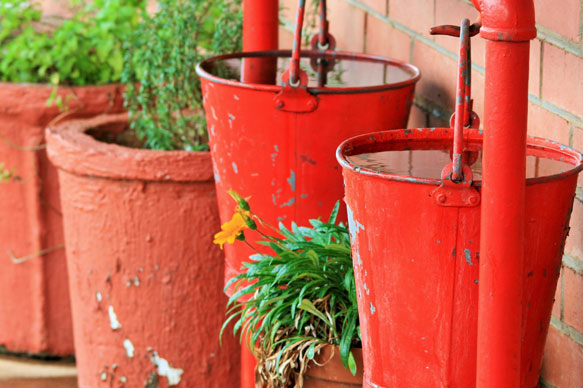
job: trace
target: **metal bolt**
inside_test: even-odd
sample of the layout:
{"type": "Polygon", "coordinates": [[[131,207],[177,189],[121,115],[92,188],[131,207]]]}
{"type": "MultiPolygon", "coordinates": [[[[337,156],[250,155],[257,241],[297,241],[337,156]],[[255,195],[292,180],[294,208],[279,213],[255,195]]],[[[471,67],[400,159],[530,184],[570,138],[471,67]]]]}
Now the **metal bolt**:
{"type": "Polygon", "coordinates": [[[443,204],[444,203],[446,202],[447,198],[444,194],[438,194],[437,198],[436,198],[438,202],[443,204]]]}
{"type": "Polygon", "coordinates": [[[307,107],[311,110],[315,109],[316,108],[316,104],[315,101],[311,100],[310,100],[308,101],[307,102],[307,107]]]}
{"type": "Polygon", "coordinates": [[[284,107],[285,103],[280,99],[276,99],[275,102],[275,107],[278,109],[280,109],[284,107]]]}
{"type": "Polygon", "coordinates": [[[478,202],[478,197],[474,195],[473,195],[468,198],[468,200],[469,204],[474,205],[476,205],[478,202]]]}

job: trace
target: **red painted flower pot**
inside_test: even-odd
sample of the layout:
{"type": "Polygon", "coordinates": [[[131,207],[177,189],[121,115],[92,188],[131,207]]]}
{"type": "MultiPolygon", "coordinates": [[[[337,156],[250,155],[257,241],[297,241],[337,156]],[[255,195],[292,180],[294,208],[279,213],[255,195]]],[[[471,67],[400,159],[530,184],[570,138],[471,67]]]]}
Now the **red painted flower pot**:
{"type": "MultiPolygon", "coordinates": [[[[359,136],[344,142],[337,153],[344,175],[357,290],[365,366],[363,387],[425,387],[474,387],[476,382],[477,317],[479,278],[480,210],[481,179],[477,172],[482,161],[475,159],[482,147],[482,134],[476,129],[464,129],[465,151],[475,151],[468,160],[474,164],[474,181],[464,169],[464,182],[455,187],[440,178],[441,167],[450,162],[449,152],[452,142],[453,129],[434,128],[389,131],[359,136]],[[377,172],[381,165],[384,172],[377,172]]],[[[540,138],[528,138],[527,150],[526,210],[525,261],[523,286],[521,388],[537,387],[545,342],[577,180],[577,174],[583,167],[581,154],[566,147],[540,138]]],[[[499,233],[505,233],[503,224],[499,233]]]]}
{"type": "Polygon", "coordinates": [[[340,357],[340,351],[338,346],[328,345],[321,350],[319,354],[315,356],[314,361],[308,369],[304,377],[304,383],[303,388],[333,388],[362,387],[363,377],[362,349],[357,348],[353,348],[352,352],[356,362],[357,368],[357,373],[353,376],[348,369],[345,368],[340,357]]]}
{"type": "Polygon", "coordinates": [[[37,353],[47,353],[55,355],[68,355],[74,352],[65,258],[63,244],[62,220],[56,171],[48,161],[43,146],[44,128],[50,123],[64,118],[93,116],[105,112],[120,112],[123,107],[121,87],[117,85],[89,87],[60,88],[58,92],[67,107],[66,112],[55,106],[47,106],[47,102],[53,90],[52,86],[43,85],[0,83],[0,161],[7,170],[14,170],[15,177],[6,183],[0,184],[0,292],[2,299],[0,306],[0,345],[13,352],[37,353]],[[14,264],[19,259],[23,259],[21,264],[14,264]]]}
{"type": "Polygon", "coordinates": [[[125,147],[96,140],[123,132],[127,127],[127,115],[121,114],[68,122],[47,130],[48,153],[59,172],[78,370],[80,388],[103,387],[233,387],[239,385],[239,350],[234,338],[225,335],[223,347],[219,347],[219,333],[224,317],[226,299],[222,289],[223,262],[220,250],[212,242],[212,236],[219,226],[210,155],[204,152],[156,151],[125,147]]]}

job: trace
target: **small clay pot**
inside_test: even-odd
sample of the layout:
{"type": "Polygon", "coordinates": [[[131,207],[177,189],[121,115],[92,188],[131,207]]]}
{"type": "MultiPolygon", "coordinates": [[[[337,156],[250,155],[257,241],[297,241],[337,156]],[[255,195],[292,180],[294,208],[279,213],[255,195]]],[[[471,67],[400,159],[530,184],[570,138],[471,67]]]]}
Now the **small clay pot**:
{"type": "Polygon", "coordinates": [[[240,384],[239,348],[233,336],[223,336],[223,346],[219,347],[219,332],[224,318],[226,298],[223,292],[223,256],[218,247],[212,243],[213,235],[220,227],[210,154],[205,152],[157,151],[126,147],[97,140],[106,138],[113,142],[128,126],[126,114],[65,122],[47,130],[48,155],[58,169],[60,183],[74,328],[79,385],[84,388],[109,387],[198,387],[213,388],[236,387],[240,384]]]}
{"type": "Polygon", "coordinates": [[[49,123],[68,118],[88,117],[108,112],[121,112],[123,108],[122,85],[75,87],[58,87],[57,92],[65,106],[48,105],[47,101],[54,90],[53,86],[32,84],[0,83],[0,163],[4,163],[4,169],[14,170],[14,177],[7,182],[0,184],[0,294],[2,298],[0,305],[0,345],[13,352],[60,355],[69,355],[74,353],[72,328],[66,268],[58,183],[56,170],[48,161],[44,147],[44,129],[49,123]]]}
{"type": "Polygon", "coordinates": [[[363,368],[362,349],[353,347],[352,351],[357,365],[357,372],[354,377],[349,370],[345,368],[341,360],[339,346],[329,345],[324,347],[314,359],[317,363],[312,363],[304,376],[304,388],[335,388],[358,387],[362,387],[363,381],[363,368]]]}

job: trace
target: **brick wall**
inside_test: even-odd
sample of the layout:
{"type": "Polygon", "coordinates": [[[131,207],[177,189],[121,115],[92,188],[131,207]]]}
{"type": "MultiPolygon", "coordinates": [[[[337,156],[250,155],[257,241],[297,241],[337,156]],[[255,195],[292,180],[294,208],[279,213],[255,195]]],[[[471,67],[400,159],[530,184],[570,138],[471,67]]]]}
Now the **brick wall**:
{"type": "MultiPolygon", "coordinates": [[[[455,90],[457,39],[450,37],[428,35],[428,28],[441,24],[458,24],[464,16],[473,21],[478,14],[468,0],[328,0],[331,31],[337,40],[339,49],[384,55],[411,62],[422,70],[422,78],[416,90],[416,96],[409,127],[445,126],[452,112],[455,90]]],[[[583,152],[583,0],[535,0],[538,36],[531,44],[529,99],[529,133],[561,142],[583,152]]],[[[582,388],[583,382],[583,178],[580,178],[571,221],[571,231],[567,242],[545,354],[542,377],[543,386],[561,388],[582,388]]],[[[483,117],[484,57],[484,41],[478,37],[472,41],[474,110],[483,117]]],[[[291,33],[297,0],[280,0],[283,25],[280,34],[281,48],[291,48],[291,33]]]]}

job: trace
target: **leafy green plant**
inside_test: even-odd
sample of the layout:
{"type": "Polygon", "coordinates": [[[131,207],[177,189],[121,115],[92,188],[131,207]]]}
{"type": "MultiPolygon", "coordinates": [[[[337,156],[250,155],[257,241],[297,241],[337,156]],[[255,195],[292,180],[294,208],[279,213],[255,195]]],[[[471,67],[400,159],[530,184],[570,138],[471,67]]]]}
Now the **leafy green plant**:
{"type": "Polygon", "coordinates": [[[257,373],[263,385],[269,387],[302,387],[303,377],[309,363],[323,346],[330,344],[339,345],[342,362],[355,375],[356,365],[350,348],[360,346],[359,323],[349,235],[347,228],[342,223],[336,224],[339,202],[334,208],[327,223],[317,219],[310,220],[311,227],[300,227],[293,223],[290,231],[280,223],[278,228],[273,227],[250,211],[246,200],[232,192],[238,204],[233,219],[222,226],[223,230],[215,235],[215,243],[229,243],[228,237],[244,240],[244,229],[250,229],[262,234],[259,243],[269,248],[271,254],[259,253],[250,257],[252,261],[245,264],[246,272],[235,277],[227,284],[227,288],[234,284],[236,291],[229,300],[228,317],[221,332],[234,320],[234,333],[240,332],[241,337],[246,339],[258,362],[257,373]],[[262,229],[268,229],[272,234],[266,234],[262,229]]]}
{"type": "Polygon", "coordinates": [[[145,17],[125,46],[125,64],[122,81],[127,84],[126,105],[130,114],[131,127],[140,139],[144,140],[146,148],[165,150],[182,149],[191,151],[208,149],[206,126],[201,110],[202,98],[199,79],[195,71],[195,65],[205,57],[231,51],[239,50],[241,46],[241,18],[240,0],[160,0],[158,4],[158,11],[152,16],[145,17]]]}
{"type": "Polygon", "coordinates": [[[44,19],[37,3],[24,0],[0,0],[0,45],[2,54],[0,58],[0,80],[7,82],[48,83],[55,85],[98,85],[120,81],[123,65],[123,57],[122,44],[140,20],[144,6],[144,0],[94,0],[86,5],[80,4],[76,13],[70,19],[51,21],[44,19]]]}

